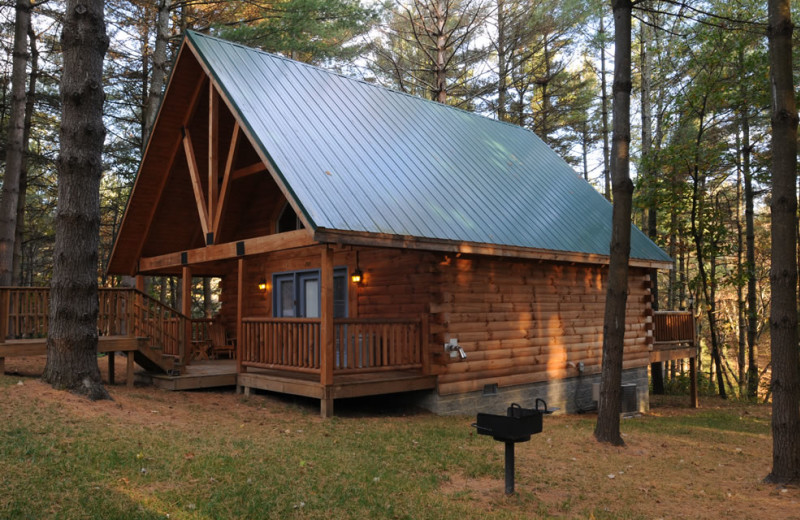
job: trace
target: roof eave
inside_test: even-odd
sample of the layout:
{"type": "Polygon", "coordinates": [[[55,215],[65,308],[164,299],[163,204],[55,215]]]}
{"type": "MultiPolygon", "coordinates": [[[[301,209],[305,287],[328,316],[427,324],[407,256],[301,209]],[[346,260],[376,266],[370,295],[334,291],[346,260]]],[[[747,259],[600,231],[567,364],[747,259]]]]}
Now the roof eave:
{"type": "MultiPolygon", "coordinates": [[[[608,265],[610,260],[608,255],[578,252],[548,250],[518,246],[460,241],[402,235],[380,234],[364,232],[317,228],[314,234],[314,240],[321,243],[332,243],[359,246],[402,248],[462,254],[469,254],[559,262],[608,265]]],[[[672,269],[674,264],[670,261],[630,258],[629,266],[653,269],[672,269]]]]}

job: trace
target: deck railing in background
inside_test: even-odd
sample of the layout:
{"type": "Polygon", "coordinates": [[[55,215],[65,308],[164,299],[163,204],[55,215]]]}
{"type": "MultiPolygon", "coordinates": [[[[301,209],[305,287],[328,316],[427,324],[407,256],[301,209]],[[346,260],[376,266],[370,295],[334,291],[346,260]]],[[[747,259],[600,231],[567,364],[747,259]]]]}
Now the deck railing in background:
{"type": "Polygon", "coordinates": [[[673,345],[683,343],[694,343],[695,339],[695,324],[692,312],[686,311],[655,311],[653,316],[654,326],[654,344],[673,345]]]}
{"type": "Polygon", "coordinates": [[[48,328],[49,310],[49,288],[28,288],[11,287],[0,290],[0,296],[4,301],[3,307],[8,310],[8,321],[7,336],[11,338],[41,338],[46,337],[48,328]]]}
{"type": "MultiPolygon", "coordinates": [[[[151,297],[131,288],[99,288],[98,295],[99,310],[98,319],[98,331],[100,335],[107,336],[122,335],[144,337],[148,338],[150,347],[161,349],[162,353],[185,359],[186,340],[184,331],[188,320],[191,324],[191,337],[190,341],[200,343],[208,340],[208,329],[209,319],[201,319],[191,320],[179,312],[151,297]]],[[[48,328],[50,289],[39,287],[2,287],[0,291],[0,309],[7,313],[6,337],[12,339],[43,338],[47,336],[48,328]]]]}

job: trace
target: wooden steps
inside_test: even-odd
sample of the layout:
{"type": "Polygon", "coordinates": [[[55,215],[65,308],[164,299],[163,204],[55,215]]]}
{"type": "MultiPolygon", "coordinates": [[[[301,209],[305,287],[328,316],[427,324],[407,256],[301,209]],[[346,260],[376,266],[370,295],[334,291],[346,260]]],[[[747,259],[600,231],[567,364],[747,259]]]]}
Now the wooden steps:
{"type": "Polygon", "coordinates": [[[237,385],[236,360],[211,360],[209,361],[197,361],[188,366],[182,367],[180,375],[148,372],[141,372],[137,374],[137,380],[157,387],[162,389],[176,391],[232,386],[237,385]]]}
{"type": "Polygon", "coordinates": [[[151,372],[170,373],[175,369],[175,357],[163,355],[158,349],[151,348],[145,344],[141,344],[137,350],[133,351],[134,361],[147,371],[151,372]]]}

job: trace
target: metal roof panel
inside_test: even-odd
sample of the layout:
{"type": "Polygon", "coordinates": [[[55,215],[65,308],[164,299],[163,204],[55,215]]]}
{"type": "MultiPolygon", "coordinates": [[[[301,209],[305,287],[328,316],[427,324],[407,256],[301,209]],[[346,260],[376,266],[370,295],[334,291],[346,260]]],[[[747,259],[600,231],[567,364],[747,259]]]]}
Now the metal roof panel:
{"type": "MultiPolygon", "coordinates": [[[[190,32],[189,39],[262,149],[314,227],[318,228],[525,247],[547,250],[609,255],[612,206],[537,136],[525,129],[442,104],[429,101],[219,39],[190,32]]],[[[668,262],[670,258],[634,226],[631,242],[631,258],[668,262]]]]}

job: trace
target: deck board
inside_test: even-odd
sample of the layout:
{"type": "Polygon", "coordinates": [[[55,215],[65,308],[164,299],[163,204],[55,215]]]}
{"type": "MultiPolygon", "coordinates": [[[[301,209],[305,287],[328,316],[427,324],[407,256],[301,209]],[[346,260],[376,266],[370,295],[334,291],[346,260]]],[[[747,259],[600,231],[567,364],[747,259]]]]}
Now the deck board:
{"type": "Polygon", "coordinates": [[[650,363],[660,362],[672,360],[684,359],[694,357],[697,355],[697,348],[692,346],[688,346],[685,344],[660,344],[656,343],[650,353],[650,363]]]}

